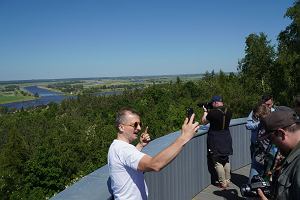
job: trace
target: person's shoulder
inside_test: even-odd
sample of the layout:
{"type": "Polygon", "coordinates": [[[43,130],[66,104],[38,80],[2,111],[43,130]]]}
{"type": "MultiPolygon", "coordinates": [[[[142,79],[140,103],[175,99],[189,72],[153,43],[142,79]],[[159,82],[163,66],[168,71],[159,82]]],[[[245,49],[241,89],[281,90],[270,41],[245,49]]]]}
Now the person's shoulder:
{"type": "Polygon", "coordinates": [[[231,113],[231,112],[230,108],[225,106],[220,106],[222,107],[218,107],[214,109],[216,113],[217,112],[221,112],[220,111],[223,113],[231,113]]]}
{"type": "Polygon", "coordinates": [[[109,149],[109,153],[107,154],[113,154],[122,155],[131,154],[139,150],[137,149],[136,148],[136,147],[131,144],[128,143],[120,140],[118,140],[117,139],[113,141],[109,149]]]}
{"type": "Polygon", "coordinates": [[[219,112],[219,108],[217,107],[216,107],[212,109],[208,112],[211,113],[218,113],[219,112]]]}
{"type": "Polygon", "coordinates": [[[126,148],[126,149],[135,148],[134,146],[126,142],[119,140],[115,139],[110,146],[110,149],[118,149],[118,150],[126,148]]]}

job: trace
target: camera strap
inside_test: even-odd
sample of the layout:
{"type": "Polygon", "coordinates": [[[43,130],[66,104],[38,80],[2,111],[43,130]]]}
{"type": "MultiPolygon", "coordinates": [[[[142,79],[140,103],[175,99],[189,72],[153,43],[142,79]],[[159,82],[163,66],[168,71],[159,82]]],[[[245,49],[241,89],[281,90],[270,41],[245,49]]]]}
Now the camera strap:
{"type": "Polygon", "coordinates": [[[223,116],[223,119],[222,130],[226,129],[225,128],[225,122],[227,110],[227,108],[225,108],[225,111],[223,111],[222,110],[218,108],[217,111],[218,109],[221,113],[222,111],[223,116]]]}

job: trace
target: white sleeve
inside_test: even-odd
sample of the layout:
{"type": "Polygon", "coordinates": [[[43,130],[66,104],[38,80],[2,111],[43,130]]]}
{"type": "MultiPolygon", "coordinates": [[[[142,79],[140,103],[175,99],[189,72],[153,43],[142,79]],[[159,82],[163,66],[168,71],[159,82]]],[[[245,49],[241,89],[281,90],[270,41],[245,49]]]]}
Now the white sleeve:
{"type": "Polygon", "coordinates": [[[123,154],[124,164],[129,167],[133,169],[137,170],[138,166],[139,163],[141,159],[145,154],[140,151],[135,147],[132,145],[131,145],[132,147],[127,149],[122,152],[123,154]]]}

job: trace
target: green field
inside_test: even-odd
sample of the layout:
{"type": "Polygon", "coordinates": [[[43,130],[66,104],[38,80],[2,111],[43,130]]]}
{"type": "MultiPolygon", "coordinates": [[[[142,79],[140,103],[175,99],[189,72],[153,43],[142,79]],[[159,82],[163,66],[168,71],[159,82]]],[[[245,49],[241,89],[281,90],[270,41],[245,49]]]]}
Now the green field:
{"type": "Polygon", "coordinates": [[[0,104],[15,102],[22,101],[30,100],[35,99],[34,97],[30,96],[12,95],[1,95],[0,93],[0,104]]]}
{"type": "Polygon", "coordinates": [[[84,91],[87,91],[91,93],[103,92],[116,91],[121,91],[127,89],[131,89],[135,87],[140,88],[144,88],[154,84],[160,84],[172,82],[176,82],[177,78],[184,82],[189,81],[193,81],[201,79],[203,75],[199,74],[186,74],[184,75],[172,75],[150,76],[145,76],[113,77],[107,78],[103,77],[95,78],[84,78],[68,79],[46,80],[20,81],[0,82],[0,104],[23,101],[35,99],[34,97],[25,90],[23,88],[27,86],[31,86],[35,85],[42,88],[52,91],[57,92],[61,92],[65,95],[75,95],[80,94],[84,91]],[[17,86],[13,91],[13,89],[7,90],[11,86],[17,86]]]}

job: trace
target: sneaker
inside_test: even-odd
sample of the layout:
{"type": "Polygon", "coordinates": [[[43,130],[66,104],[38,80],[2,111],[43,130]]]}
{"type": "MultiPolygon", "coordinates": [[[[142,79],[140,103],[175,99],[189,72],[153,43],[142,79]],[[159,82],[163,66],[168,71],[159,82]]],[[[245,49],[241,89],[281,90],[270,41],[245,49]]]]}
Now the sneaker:
{"type": "Polygon", "coordinates": [[[218,182],[220,183],[217,185],[220,189],[225,190],[226,190],[227,186],[227,185],[226,181],[222,182],[218,182]]]}
{"type": "Polygon", "coordinates": [[[228,178],[226,181],[225,179],[226,185],[226,187],[229,187],[231,182],[228,178]]]}

